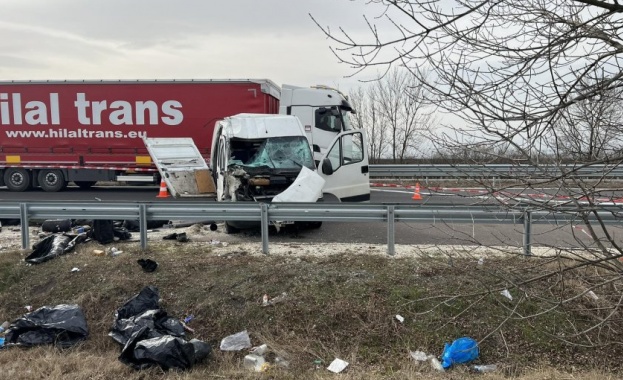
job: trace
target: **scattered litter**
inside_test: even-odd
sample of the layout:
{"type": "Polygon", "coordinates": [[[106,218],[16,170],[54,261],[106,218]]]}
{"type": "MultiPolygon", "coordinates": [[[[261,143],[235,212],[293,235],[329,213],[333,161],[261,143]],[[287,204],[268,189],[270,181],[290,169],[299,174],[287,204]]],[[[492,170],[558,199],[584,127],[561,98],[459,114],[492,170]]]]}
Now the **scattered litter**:
{"type": "Polygon", "coordinates": [[[478,265],[482,266],[484,263],[484,259],[482,256],[480,259],[479,257],[478,264],[478,265]]]}
{"type": "Polygon", "coordinates": [[[404,317],[398,314],[395,316],[396,320],[397,320],[401,323],[404,323],[404,319],[405,321],[404,317]]]}
{"type": "Polygon", "coordinates": [[[349,364],[349,363],[345,361],[338,358],[336,358],[327,368],[328,371],[335,373],[339,373],[343,371],[349,364]]]}
{"type": "Polygon", "coordinates": [[[3,325],[0,325],[0,333],[1,333],[8,329],[9,325],[9,323],[10,322],[6,321],[1,324],[3,325]]]}
{"type": "Polygon", "coordinates": [[[220,350],[225,351],[239,351],[246,348],[250,348],[251,346],[250,338],[246,330],[237,333],[223,338],[220,344],[220,350]]]}
{"type": "Polygon", "coordinates": [[[191,315],[186,316],[183,320],[184,323],[188,323],[194,319],[194,315],[191,314],[191,315]]]}
{"type": "Polygon", "coordinates": [[[254,354],[250,354],[245,356],[244,361],[244,366],[246,369],[253,370],[257,372],[263,372],[267,371],[269,367],[269,363],[266,363],[265,359],[262,356],[254,354]]]}
{"type": "Polygon", "coordinates": [[[101,250],[96,250],[98,249],[94,250],[93,249],[93,254],[96,256],[105,256],[105,251],[101,250]]]}
{"type": "Polygon", "coordinates": [[[598,300],[600,298],[592,291],[590,291],[586,293],[588,296],[594,300],[598,300]]]}
{"type": "Polygon", "coordinates": [[[150,259],[138,259],[137,262],[142,268],[145,272],[149,273],[154,272],[157,268],[158,267],[158,263],[150,259]]]}
{"type": "Polygon", "coordinates": [[[28,305],[24,307],[26,308],[25,309],[29,312],[33,311],[32,310],[32,306],[28,305]]]}
{"type": "Polygon", "coordinates": [[[284,292],[281,294],[271,299],[270,299],[266,293],[263,297],[262,303],[262,306],[269,306],[285,301],[287,298],[287,294],[288,293],[284,292]]]}
{"type": "Polygon", "coordinates": [[[475,372],[484,373],[489,372],[493,372],[497,370],[497,365],[493,364],[489,364],[491,365],[476,365],[472,366],[472,368],[475,372]]]}
{"type": "Polygon", "coordinates": [[[443,372],[446,370],[444,368],[437,358],[433,357],[434,358],[431,358],[431,367],[438,371],[443,372]]]}
{"type": "Polygon", "coordinates": [[[411,350],[410,355],[414,360],[419,361],[427,361],[429,358],[429,354],[428,356],[425,352],[419,351],[412,351],[411,350]]]}
{"type": "Polygon", "coordinates": [[[266,344],[262,344],[262,345],[254,347],[250,350],[251,353],[257,355],[264,355],[267,351],[268,348],[266,344]]]}
{"type": "Polygon", "coordinates": [[[189,327],[186,323],[182,322],[181,323],[183,327],[185,329],[183,330],[193,333],[196,331],[194,329],[189,327]]]}
{"type": "Polygon", "coordinates": [[[451,344],[446,343],[441,357],[442,361],[442,366],[445,370],[455,364],[467,363],[478,358],[479,352],[478,344],[474,339],[467,337],[463,337],[458,339],[457,339],[451,344]]]}
{"type": "Polygon", "coordinates": [[[217,246],[227,247],[228,245],[228,243],[227,242],[223,242],[216,240],[213,239],[208,242],[212,245],[217,246]]]}
{"type": "Polygon", "coordinates": [[[80,270],[79,268],[75,267],[71,269],[71,272],[79,272],[80,270]]]}
{"type": "Polygon", "coordinates": [[[5,338],[0,338],[0,347],[3,347],[4,346],[5,338]]]}
{"type": "Polygon", "coordinates": [[[89,333],[85,316],[79,306],[75,305],[70,305],[44,306],[32,312],[30,306],[26,307],[29,312],[11,323],[5,336],[5,344],[8,346],[18,346],[27,347],[41,345],[53,344],[59,347],[64,348],[70,347],[86,339],[89,333]]]}
{"type": "Polygon", "coordinates": [[[123,253],[123,251],[116,249],[118,248],[112,247],[110,250],[110,255],[114,257],[119,255],[123,253]]]}
{"type": "Polygon", "coordinates": [[[510,300],[512,301],[513,298],[511,294],[508,290],[509,289],[505,289],[499,293],[504,296],[510,300]]]}
{"type": "Polygon", "coordinates": [[[324,362],[320,359],[315,359],[313,363],[314,363],[315,367],[317,370],[320,369],[323,363],[324,362]]]}
{"type": "Polygon", "coordinates": [[[210,230],[212,231],[216,231],[218,227],[217,226],[215,223],[211,223],[209,227],[210,230]]]}

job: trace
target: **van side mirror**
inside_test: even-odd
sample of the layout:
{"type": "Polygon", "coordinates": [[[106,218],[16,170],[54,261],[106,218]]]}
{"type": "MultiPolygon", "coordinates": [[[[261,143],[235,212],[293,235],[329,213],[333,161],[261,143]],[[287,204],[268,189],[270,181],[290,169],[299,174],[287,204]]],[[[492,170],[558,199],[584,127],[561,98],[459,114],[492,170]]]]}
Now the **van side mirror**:
{"type": "Polygon", "coordinates": [[[330,175],[332,175],[334,172],[331,162],[329,158],[324,158],[322,162],[322,170],[323,174],[330,175]]]}

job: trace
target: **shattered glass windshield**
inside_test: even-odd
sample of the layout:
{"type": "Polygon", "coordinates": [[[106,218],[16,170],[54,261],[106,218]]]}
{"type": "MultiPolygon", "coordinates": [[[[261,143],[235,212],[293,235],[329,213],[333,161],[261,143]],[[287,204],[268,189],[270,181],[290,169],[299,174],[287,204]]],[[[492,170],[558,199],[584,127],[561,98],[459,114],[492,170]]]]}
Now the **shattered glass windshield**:
{"type": "Polygon", "coordinates": [[[257,141],[254,147],[249,147],[248,155],[249,159],[242,159],[230,161],[231,164],[236,164],[247,167],[267,167],[277,169],[294,169],[299,170],[304,166],[315,171],[315,167],[308,141],[305,136],[288,136],[286,137],[275,137],[257,141]]]}

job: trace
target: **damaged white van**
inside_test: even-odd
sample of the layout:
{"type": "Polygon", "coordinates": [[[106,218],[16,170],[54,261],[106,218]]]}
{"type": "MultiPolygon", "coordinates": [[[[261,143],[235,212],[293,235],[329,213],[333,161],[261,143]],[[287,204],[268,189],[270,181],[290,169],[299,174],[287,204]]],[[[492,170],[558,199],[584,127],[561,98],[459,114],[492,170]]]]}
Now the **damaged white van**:
{"type": "MultiPolygon", "coordinates": [[[[239,114],[219,121],[216,125],[213,136],[210,165],[216,188],[216,201],[293,202],[315,202],[326,196],[342,200],[369,200],[370,193],[368,173],[368,159],[365,148],[365,136],[363,131],[348,131],[337,135],[325,156],[320,162],[321,170],[317,171],[310,145],[303,126],[297,117],[289,115],[239,114]]],[[[248,222],[226,222],[229,233],[247,226],[248,222]]],[[[319,227],[321,222],[314,222],[313,227],[319,227]]]]}

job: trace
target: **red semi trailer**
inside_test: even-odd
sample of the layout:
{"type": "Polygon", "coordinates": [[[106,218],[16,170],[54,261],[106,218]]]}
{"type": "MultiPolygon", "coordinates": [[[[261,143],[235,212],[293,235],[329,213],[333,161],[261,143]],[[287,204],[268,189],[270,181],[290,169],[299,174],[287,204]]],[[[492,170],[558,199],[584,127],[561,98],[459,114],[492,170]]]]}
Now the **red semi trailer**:
{"type": "Polygon", "coordinates": [[[202,81],[86,81],[0,82],[0,185],[6,185],[11,191],[24,191],[37,186],[46,191],[60,191],[71,181],[86,189],[98,181],[157,182],[157,173],[141,137],[191,137],[204,157],[208,158],[214,126],[219,119],[242,112],[274,114],[279,112],[280,88],[268,80],[206,80],[202,81]]]}

